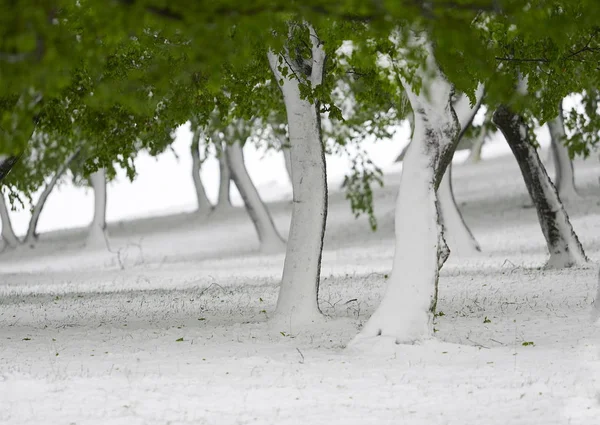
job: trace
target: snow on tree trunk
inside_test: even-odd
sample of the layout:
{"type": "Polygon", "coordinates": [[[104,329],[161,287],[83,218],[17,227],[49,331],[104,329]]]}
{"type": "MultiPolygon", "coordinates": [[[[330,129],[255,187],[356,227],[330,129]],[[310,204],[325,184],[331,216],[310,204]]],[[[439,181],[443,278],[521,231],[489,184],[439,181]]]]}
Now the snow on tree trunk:
{"type": "Polygon", "coordinates": [[[277,80],[284,82],[280,87],[282,91],[287,114],[292,165],[293,208],[281,286],[274,319],[290,326],[306,324],[322,318],[318,304],[318,293],[323,242],[327,212],[328,197],[326,175],[326,167],[318,103],[312,103],[302,98],[299,83],[294,73],[315,87],[322,83],[326,55],[323,46],[312,27],[309,27],[311,44],[312,62],[300,65],[288,51],[278,55],[269,50],[268,57],[271,68],[277,80]],[[284,77],[279,68],[287,69],[288,74],[284,77]]]}
{"type": "Polygon", "coordinates": [[[217,205],[215,206],[215,210],[225,210],[233,208],[230,198],[230,188],[231,174],[226,158],[226,153],[227,147],[220,140],[213,137],[213,141],[217,149],[217,155],[219,163],[220,178],[219,179],[219,187],[217,205]]]}
{"type": "MultiPolygon", "coordinates": [[[[411,343],[432,336],[433,313],[436,307],[439,272],[448,255],[448,249],[442,235],[436,199],[436,171],[443,153],[455,144],[460,128],[451,103],[453,87],[441,74],[430,51],[427,63],[429,70],[435,70],[434,76],[426,81],[418,96],[411,85],[403,81],[404,86],[415,115],[415,124],[412,140],[404,161],[396,207],[395,223],[396,247],[391,275],[382,302],[355,340],[378,336],[390,337],[397,343],[411,343]]],[[[428,70],[420,69],[419,73],[425,80],[428,70]]]]}
{"type": "Polygon", "coordinates": [[[0,191],[0,215],[2,228],[1,235],[4,245],[13,248],[18,246],[20,242],[14,232],[8,209],[6,203],[4,195],[0,191]]]}
{"type": "Polygon", "coordinates": [[[450,165],[447,170],[441,182],[437,192],[440,210],[441,219],[444,226],[444,237],[451,251],[451,255],[468,256],[481,252],[481,248],[467,225],[455,201],[452,185],[452,165],[450,165]]]}
{"type": "Polygon", "coordinates": [[[34,244],[37,237],[37,227],[41,213],[48,197],[54,188],[56,184],[68,168],[69,164],[75,159],[82,148],[78,148],[74,153],[69,156],[45,187],[33,209],[27,232],[23,242],[25,244],[34,244]]]}
{"type": "Polygon", "coordinates": [[[93,189],[94,195],[94,214],[92,222],[90,226],[86,245],[90,247],[107,247],[107,241],[106,209],[107,201],[106,170],[101,168],[90,175],[90,183],[93,189]]]}
{"type": "Polygon", "coordinates": [[[449,246],[452,253],[461,256],[466,256],[475,254],[481,251],[480,247],[466,223],[455,201],[452,184],[451,163],[452,157],[458,143],[472,122],[480,107],[483,97],[483,87],[481,84],[477,90],[475,103],[472,107],[467,96],[463,94],[454,102],[453,107],[461,129],[458,140],[448,152],[452,153],[440,161],[449,161],[447,165],[441,162],[439,167],[447,167],[437,190],[441,219],[444,230],[444,237],[449,246]]]}
{"type": "Polygon", "coordinates": [[[197,128],[193,133],[191,146],[192,166],[192,176],[195,188],[197,200],[197,211],[201,213],[208,213],[213,209],[207,196],[200,176],[200,172],[202,163],[200,156],[200,140],[202,133],[201,129],[197,128]]]}
{"type": "Polygon", "coordinates": [[[479,84],[475,94],[476,100],[475,104],[471,106],[469,98],[464,94],[460,95],[457,100],[453,102],[452,109],[457,119],[460,130],[458,135],[453,142],[441,151],[436,170],[436,191],[439,186],[447,168],[451,163],[458,144],[472,122],[480,107],[483,99],[484,91],[484,86],[479,84]]]}
{"type": "Polygon", "coordinates": [[[519,165],[527,188],[536,209],[541,228],[545,238],[550,255],[547,265],[549,267],[561,268],[585,264],[587,259],[582,246],[573,229],[566,211],[559,197],[557,192],[546,171],[531,140],[531,133],[523,117],[512,112],[507,106],[501,105],[496,110],[493,116],[493,121],[504,135],[519,165]]]}
{"type": "Polygon", "coordinates": [[[554,119],[548,122],[548,126],[551,138],[551,148],[555,170],[555,177],[554,184],[562,201],[567,202],[576,200],[580,197],[576,190],[575,183],[573,164],[568,152],[568,150],[564,143],[566,139],[562,107],[562,102],[559,103],[559,115],[554,119]]]}
{"type": "Polygon", "coordinates": [[[225,154],[232,178],[241,196],[244,201],[245,207],[252,221],[258,235],[260,242],[261,251],[267,253],[283,252],[285,249],[285,243],[279,234],[274,224],[270,214],[267,208],[261,199],[258,192],[251,179],[244,164],[243,150],[239,140],[227,147],[226,156],[225,154]]]}

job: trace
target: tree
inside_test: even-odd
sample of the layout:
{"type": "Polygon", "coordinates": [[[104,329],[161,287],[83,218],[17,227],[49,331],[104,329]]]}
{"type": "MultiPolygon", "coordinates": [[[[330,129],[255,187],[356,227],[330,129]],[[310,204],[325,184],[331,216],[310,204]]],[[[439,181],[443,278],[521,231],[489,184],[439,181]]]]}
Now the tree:
{"type": "Polygon", "coordinates": [[[482,124],[479,126],[472,126],[470,131],[462,137],[467,137],[472,139],[469,155],[464,164],[474,164],[480,162],[481,160],[482,149],[487,139],[493,132],[495,128],[492,122],[492,118],[493,110],[485,105],[486,110],[482,124]]]}
{"type": "Polygon", "coordinates": [[[292,165],[293,209],[281,286],[275,314],[284,323],[304,324],[320,319],[320,310],[317,302],[322,250],[328,203],[325,156],[321,134],[319,101],[306,98],[301,91],[307,87],[313,89],[322,84],[326,54],[321,40],[311,25],[296,25],[290,22],[290,32],[307,29],[309,33],[310,53],[307,60],[296,56],[289,45],[281,53],[267,52],[272,72],[280,85],[286,107],[292,165]]]}
{"type": "MultiPolygon", "coordinates": [[[[450,162],[437,190],[437,194],[439,203],[439,209],[444,230],[444,237],[449,246],[451,252],[460,255],[470,255],[480,252],[481,248],[468,227],[456,203],[453,191],[452,182],[452,165],[450,162]]],[[[463,94],[453,103],[453,107],[460,125],[461,130],[458,137],[459,142],[471,125],[472,121],[480,108],[483,97],[483,85],[478,90],[476,103],[471,107],[469,98],[463,94]]]]}
{"type": "Polygon", "coordinates": [[[245,166],[243,152],[243,147],[251,135],[252,129],[252,125],[241,119],[239,119],[228,125],[225,134],[228,140],[228,144],[225,154],[228,167],[231,172],[231,176],[244,202],[245,207],[252,221],[259,238],[261,251],[267,253],[283,252],[285,248],[285,243],[277,230],[270,214],[253,183],[245,166]]]}
{"type": "Polygon", "coordinates": [[[550,254],[547,266],[561,268],[584,264],[588,261],[581,244],[573,229],[566,211],[559,197],[555,187],[548,176],[536,150],[531,130],[522,116],[513,112],[508,106],[500,105],[493,114],[493,121],[503,133],[519,165],[529,193],[536,208],[539,220],[550,254]]]}
{"type": "MultiPolygon", "coordinates": [[[[461,128],[452,105],[453,86],[439,70],[430,42],[423,36],[414,35],[413,44],[426,52],[425,64],[418,63],[413,81],[400,75],[414,114],[414,129],[411,144],[405,157],[398,195],[395,218],[396,245],[393,266],[385,294],[380,305],[365,325],[359,337],[389,336],[397,343],[410,342],[432,334],[433,324],[431,311],[435,311],[439,271],[448,257],[449,250],[442,236],[436,189],[437,173],[443,165],[441,161],[455,146],[461,128]],[[419,86],[426,80],[428,85],[419,86]]],[[[396,58],[391,58],[393,64],[396,58]]]]}
{"type": "Polygon", "coordinates": [[[577,200],[579,197],[575,187],[575,179],[573,165],[572,161],[569,155],[568,149],[565,144],[566,140],[562,102],[558,104],[558,113],[557,117],[547,122],[551,138],[551,148],[555,169],[555,178],[553,182],[556,188],[562,202],[571,202],[577,200]]]}
{"type": "Polygon", "coordinates": [[[15,236],[12,227],[6,206],[3,199],[0,207],[2,219],[4,245],[12,246],[23,244],[33,247],[38,239],[37,228],[40,217],[46,202],[51,192],[61,180],[73,162],[80,153],[81,147],[67,140],[61,140],[53,138],[48,135],[36,133],[32,137],[29,143],[28,149],[13,166],[11,174],[2,180],[2,185],[6,191],[11,201],[23,203],[25,197],[31,207],[31,216],[27,231],[22,240],[15,236]],[[44,187],[34,204],[30,195],[40,187],[44,187]]]}
{"type": "Polygon", "coordinates": [[[200,141],[205,137],[203,130],[200,126],[195,126],[192,121],[192,140],[190,148],[192,159],[192,176],[196,193],[197,205],[197,211],[201,214],[209,214],[212,210],[212,206],[207,196],[200,176],[200,172],[203,161],[200,154],[200,141]]]}
{"type": "Polygon", "coordinates": [[[106,170],[102,168],[89,175],[89,181],[94,193],[94,213],[87,237],[86,245],[90,247],[106,247],[108,239],[106,218],[107,198],[107,183],[106,170]]]}

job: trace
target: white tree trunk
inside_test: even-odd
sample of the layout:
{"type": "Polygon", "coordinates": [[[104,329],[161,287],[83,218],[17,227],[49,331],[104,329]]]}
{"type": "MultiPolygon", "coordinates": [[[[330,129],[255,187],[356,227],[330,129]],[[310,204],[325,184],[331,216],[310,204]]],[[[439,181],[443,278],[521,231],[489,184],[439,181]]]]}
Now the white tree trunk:
{"type": "Polygon", "coordinates": [[[270,51],[268,55],[269,63],[277,81],[284,81],[281,86],[288,120],[292,167],[293,207],[282,280],[274,319],[291,326],[310,323],[322,318],[318,305],[318,292],[320,277],[321,260],[328,201],[325,158],[321,132],[319,105],[302,98],[298,81],[294,74],[306,79],[314,88],[322,83],[324,69],[325,51],[314,30],[309,28],[312,47],[312,60],[310,64],[310,74],[304,74],[305,67],[298,65],[286,50],[281,56],[270,51]],[[293,67],[285,78],[278,67],[289,67],[288,63],[293,67]]]}
{"type": "Polygon", "coordinates": [[[200,157],[200,140],[202,133],[201,129],[197,129],[193,132],[191,147],[192,165],[192,175],[196,192],[197,204],[197,210],[199,213],[206,214],[212,210],[212,206],[206,194],[200,175],[202,161],[200,157]]]}
{"type": "MultiPolygon", "coordinates": [[[[442,235],[436,200],[436,173],[441,158],[456,142],[460,129],[458,121],[452,107],[451,98],[453,90],[451,85],[440,73],[430,51],[427,69],[435,71],[435,76],[426,81],[428,90],[421,90],[418,96],[405,80],[403,83],[415,115],[415,124],[411,144],[405,156],[396,207],[395,223],[396,245],[392,271],[382,302],[355,340],[359,341],[364,338],[379,336],[390,337],[397,343],[409,343],[432,336],[433,313],[436,305],[439,270],[447,258],[448,250],[442,235]]],[[[427,70],[420,69],[420,75],[426,79],[427,70]]]]}
{"type": "Polygon", "coordinates": [[[259,238],[261,251],[267,253],[283,252],[285,249],[285,244],[278,232],[267,208],[261,199],[258,192],[251,179],[248,173],[244,163],[243,151],[240,142],[237,141],[228,147],[225,154],[232,178],[243,200],[247,211],[253,223],[259,238]]]}
{"type": "Polygon", "coordinates": [[[442,180],[437,192],[439,202],[441,218],[444,226],[444,237],[451,251],[451,255],[466,256],[470,256],[481,252],[481,248],[466,223],[455,201],[452,185],[452,167],[450,164],[442,180]]]}
{"type": "Polygon", "coordinates": [[[226,210],[233,208],[230,198],[230,190],[231,174],[226,158],[226,152],[227,148],[223,142],[213,137],[213,142],[217,149],[217,155],[219,163],[219,170],[220,172],[219,187],[217,204],[214,209],[219,211],[226,210]]]}
{"type": "Polygon", "coordinates": [[[33,209],[27,232],[25,237],[23,243],[33,245],[37,238],[37,227],[39,219],[48,197],[54,188],[56,184],[68,168],[69,164],[73,161],[80,152],[81,148],[78,148],[74,153],[69,156],[45,187],[33,209]]]}
{"type": "Polygon", "coordinates": [[[568,152],[568,150],[564,143],[566,136],[563,118],[562,101],[559,106],[559,115],[554,119],[548,122],[548,126],[551,138],[551,148],[555,170],[555,175],[554,184],[562,201],[567,202],[577,201],[580,197],[576,190],[575,183],[573,164],[568,152]]]}
{"type": "MultiPolygon", "coordinates": [[[[451,254],[462,256],[466,256],[473,255],[481,251],[480,247],[466,223],[455,201],[452,184],[452,172],[451,155],[450,161],[437,190],[441,220],[443,223],[444,237],[450,248],[451,254]]],[[[481,105],[484,90],[481,84],[476,93],[477,101],[472,107],[468,98],[464,93],[454,102],[453,107],[461,129],[458,139],[460,139],[471,124],[481,105]]]]}
{"type": "Polygon", "coordinates": [[[94,214],[92,222],[89,229],[86,245],[90,247],[107,247],[107,240],[108,240],[106,220],[107,195],[106,174],[105,169],[99,169],[90,175],[90,181],[94,194],[94,214]]]}
{"type": "Polygon", "coordinates": [[[7,206],[4,195],[0,191],[0,215],[2,228],[1,235],[3,241],[5,246],[13,248],[18,246],[20,242],[16,235],[15,235],[7,206]]]}
{"type": "Polygon", "coordinates": [[[481,161],[482,148],[483,148],[487,135],[487,128],[483,124],[473,144],[465,163],[473,164],[481,161]]]}
{"type": "MultiPolygon", "coordinates": [[[[399,155],[398,155],[394,161],[396,163],[401,162],[403,161],[410,144],[410,141],[402,150],[399,155]]],[[[409,124],[411,131],[411,141],[413,136],[414,128],[414,115],[413,113],[409,113],[407,120],[409,124]]]]}
{"type": "Polygon", "coordinates": [[[283,145],[282,146],[282,151],[285,163],[286,170],[289,178],[290,182],[293,182],[292,175],[292,167],[291,150],[289,146],[283,145]]]}
{"type": "Polygon", "coordinates": [[[548,175],[531,140],[530,130],[521,116],[513,112],[504,105],[500,105],[496,110],[493,117],[493,121],[504,135],[520,167],[528,191],[536,208],[540,225],[545,238],[550,256],[547,267],[562,268],[588,263],[582,246],[573,229],[566,211],[551,180],[548,175]]]}

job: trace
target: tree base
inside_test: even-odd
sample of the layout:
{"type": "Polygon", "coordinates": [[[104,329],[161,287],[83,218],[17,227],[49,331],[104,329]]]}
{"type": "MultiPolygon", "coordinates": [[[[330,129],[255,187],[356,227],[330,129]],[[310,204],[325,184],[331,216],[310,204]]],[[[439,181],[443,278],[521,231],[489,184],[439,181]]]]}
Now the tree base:
{"type": "Polygon", "coordinates": [[[314,332],[321,325],[327,323],[327,317],[320,313],[316,312],[297,314],[284,314],[275,312],[273,316],[268,321],[269,328],[273,331],[282,332],[286,334],[292,335],[305,332],[314,332]]]}

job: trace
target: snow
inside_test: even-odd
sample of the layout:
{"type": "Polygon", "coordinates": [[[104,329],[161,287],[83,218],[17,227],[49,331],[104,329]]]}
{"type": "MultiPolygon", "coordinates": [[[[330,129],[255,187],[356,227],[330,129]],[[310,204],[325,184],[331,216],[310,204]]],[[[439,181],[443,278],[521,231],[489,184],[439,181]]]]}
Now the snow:
{"type": "MultiPolygon", "coordinates": [[[[600,413],[600,347],[598,337],[600,310],[591,306],[598,293],[600,250],[600,207],[597,158],[574,163],[581,200],[566,209],[592,263],[570,270],[543,270],[548,255],[534,209],[523,207],[530,203],[518,166],[502,144],[491,142],[484,147],[484,161],[471,165],[454,164],[453,177],[455,196],[483,251],[477,258],[450,258],[441,271],[438,308],[445,315],[435,318],[435,339],[409,346],[374,342],[368,347],[346,347],[380,303],[394,255],[394,207],[400,174],[387,172],[384,188],[375,191],[378,232],[371,232],[365,217],[355,221],[341,192],[331,192],[319,304],[329,319],[308,330],[272,326],[264,320],[274,312],[284,255],[259,255],[256,234],[244,211],[239,208],[221,216],[200,219],[190,213],[109,224],[112,252],[82,250],[86,228],[42,234],[36,251],[25,247],[0,255],[0,424],[299,424],[524,424],[597,424],[600,413]]],[[[278,227],[284,234],[289,222],[291,206],[286,200],[268,206],[278,227]]],[[[379,145],[379,154],[392,160],[402,147],[379,145]]],[[[280,171],[272,171],[271,179],[287,180],[282,159],[280,171]]],[[[189,199],[193,203],[195,194],[187,168],[189,199]]],[[[63,222],[50,213],[46,216],[47,224],[63,222]]]]}

